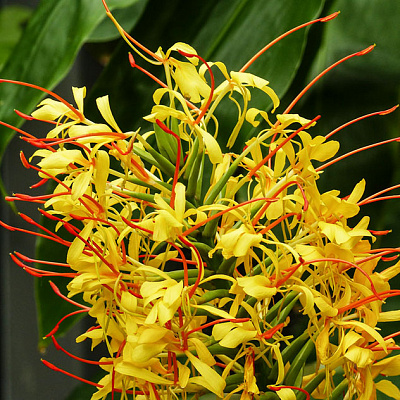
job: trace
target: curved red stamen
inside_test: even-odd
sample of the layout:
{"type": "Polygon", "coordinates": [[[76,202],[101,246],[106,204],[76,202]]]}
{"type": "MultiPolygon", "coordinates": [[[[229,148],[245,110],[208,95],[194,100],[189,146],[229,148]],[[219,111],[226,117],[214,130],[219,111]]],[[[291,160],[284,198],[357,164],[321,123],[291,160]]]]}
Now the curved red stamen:
{"type": "Polygon", "coordinates": [[[184,274],[184,285],[186,288],[189,284],[188,279],[188,262],[181,248],[175,244],[173,243],[169,243],[172,247],[176,249],[181,257],[180,262],[182,262],[183,266],[184,274]]]}
{"type": "Polygon", "coordinates": [[[130,54],[129,52],[128,56],[131,67],[137,69],[149,77],[154,81],[160,85],[161,87],[169,89],[168,88],[168,86],[158,78],[152,74],[144,68],[137,64],[131,52],[130,54]]]}
{"type": "Polygon", "coordinates": [[[57,276],[64,277],[73,278],[77,276],[77,273],[66,273],[56,272],[45,270],[40,269],[29,266],[25,264],[14,254],[10,253],[10,256],[14,263],[16,264],[30,274],[36,277],[46,277],[57,276]]]}
{"type": "Polygon", "coordinates": [[[352,120],[340,126],[332,131],[326,135],[325,134],[325,139],[327,139],[338,132],[339,131],[348,126],[355,123],[367,118],[378,115],[381,116],[386,115],[396,110],[399,106],[400,105],[396,105],[396,106],[386,110],[375,112],[368,114],[362,116],[352,120]]]}
{"type": "MultiPolygon", "coordinates": [[[[363,299],[354,302],[342,307],[338,309],[338,314],[341,314],[354,308],[354,309],[359,307],[370,302],[379,300],[374,294],[363,299]]],[[[378,293],[380,298],[383,299],[389,298],[391,297],[400,296],[400,290],[387,290],[389,291],[380,292],[378,293]]]]}
{"type": "Polygon", "coordinates": [[[126,218],[121,215],[121,219],[129,226],[135,229],[137,229],[150,234],[153,235],[154,232],[145,228],[141,227],[138,225],[133,223],[126,218]]]}
{"type": "Polygon", "coordinates": [[[41,91],[46,93],[63,103],[66,106],[75,114],[80,121],[84,121],[85,117],[81,114],[81,112],[76,109],[70,104],[60,96],[53,92],[49,90],[39,86],[32,84],[20,81],[5,79],[0,79],[0,83],[11,83],[19,85],[24,86],[30,87],[41,91]]]}
{"type": "Polygon", "coordinates": [[[34,259],[32,258],[15,251],[14,254],[22,260],[27,262],[31,262],[40,264],[49,265],[59,266],[66,267],[70,268],[69,264],[43,260],[34,259]]]}
{"type": "Polygon", "coordinates": [[[218,212],[218,213],[214,214],[206,219],[190,228],[183,232],[181,236],[187,236],[194,231],[200,227],[204,225],[210,221],[217,218],[226,213],[243,206],[259,201],[265,201],[272,202],[277,201],[277,199],[271,198],[267,198],[261,197],[263,198],[257,198],[249,200],[243,202],[227,208],[227,209],[218,212]]]}
{"type": "Polygon", "coordinates": [[[61,318],[50,332],[46,335],[45,334],[45,338],[47,338],[53,335],[58,331],[59,327],[64,320],[74,315],[80,314],[83,313],[91,311],[89,307],[86,311],[85,309],[75,311],[68,314],[61,318]]]}
{"type": "Polygon", "coordinates": [[[12,226],[7,224],[0,220],[0,226],[1,226],[10,231],[16,231],[25,233],[51,240],[64,245],[69,247],[71,243],[55,235],[55,237],[43,234],[39,232],[32,231],[25,229],[12,226]]]}
{"type": "Polygon", "coordinates": [[[54,292],[61,298],[69,303],[78,307],[86,311],[89,311],[90,309],[90,308],[79,303],[73,300],[62,294],[59,288],[51,281],[49,281],[49,283],[54,292]]]}
{"type": "Polygon", "coordinates": [[[348,269],[352,267],[355,268],[366,277],[369,282],[371,286],[371,290],[373,293],[377,298],[379,300],[383,301],[383,298],[381,298],[376,290],[371,278],[369,274],[365,271],[358,265],[349,261],[341,259],[326,257],[328,258],[313,259],[315,260],[305,261],[304,260],[303,265],[312,264],[320,262],[324,262],[343,263],[347,265],[348,265],[348,269]]]}
{"type": "Polygon", "coordinates": [[[295,216],[299,214],[295,212],[293,212],[282,216],[272,223],[265,227],[260,231],[259,232],[260,234],[264,234],[268,231],[272,229],[284,220],[293,216],[295,216]]]}
{"type": "MultiPolygon", "coordinates": [[[[312,86],[327,73],[334,68],[352,57],[365,55],[374,49],[375,45],[371,45],[365,49],[358,52],[356,52],[345,57],[336,62],[327,68],[319,74],[301,91],[289,105],[286,109],[282,114],[288,114],[294,106],[312,86]]],[[[276,124],[279,125],[279,122],[276,124]]]]}
{"type": "MultiPolygon", "coordinates": [[[[284,272],[289,272],[281,278],[281,279],[276,282],[275,287],[279,288],[281,286],[296,272],[298,268],[304,264],[304,260],[301,258],[300,257],[300,262],[297,264],[283,271],[284,272]]],[[[271,280],[275,278],[275,274],[271,276],[271,280]]]]}
{"type": "Polygon", "coordinates": [[[188,295],[190,299],[194,294],[201,280],[201,278],[203,274],[203,262],[200,254],[197,248],[191,243],[182,236],[178,236],[179,240],[188,247],[191,248],[194,252],[198,261],[197,265],[198,269],[198,275],[196,280],[194,284],[191,288],[188,295]]]}
{"type": "Polygon", "coordinates": [[[47,361],[43,359],[41,359],[42,363],[46,366],[54,371],[63,373],[63,374],[71,377],[84,383],[100,388],[104,387],[104,385],[99,384],[80,377],[64,370],[47,361]]]}
{"type": "MultiPolygon", "coordinates": [[[[125,38],[129,40],[134,45],[142,50],[159,62],[163,64],[164,60],[156,54],[148,49],[132,37],[124,30],[121,27],[123,34],[124,36],[125,34],[125,38]]],[[[101,0],[105,8],[106,12],[106,13],[113,21],[114,23],[115,19],[112,16],[112,14],[105,0],[101,0]]]]}
{"type": "MultiPolygon", "coordinates": [[[[359,202],[356,204],[359,206],[366,204],[368,204],[373,199],[376,197],[388,192],[392,190],[400,188],[400,184],[398,184],[382,190],[374,194],[359,202]]],[[[380,199],[384,199],[384,196],[383,198],[380,199]]]]}
{"type": "Polygon", "coordinates": [[[389,139],[384,141],[378,142],[356,149],[336,158],[330,161],[315,169],[318,172],[335,163],[341,160],[350,156],[369,149],[393,142],[397,141],[398,142],[400,141],[400,137],[396,137],[398,138],[389,139]]]}
{"type": "Polygon", "coordinates": [[[51,338],[56,350],[61,350],[62,352],[75,360],[85,363],[89,364],[100,365],[112,365],[114,361],[94,361],[85,359],[74,355],[63,348],[58,342],[54,336],[52,334],[51,338]]]}
{"type": "Polygon", "coordinates": [[[278,391],[285,388],[296,390],[301,392],[306,395],[306,400],[310,400],[311,396],[310,395],[305,389],[298,387],[289,385],[285,385],[279,386],[269,385],[268,387],[269,389],[274,391],[278,391]]]}
{"type": "Polygon", "coordinates": [[[316,121],[320,119],[321,116],[316,116],[315,118],[309,121],[309,122],[302,126],[290,135],[285,139],[272,151],[250,171],[248,175],[250,177],[254,176],[257,171],[268,161],[287,143],[290,141],[302,131],[306,129],[316,122],[316,121]]]}
{"type": "Polygon", "coordinates": [[[0,121],[0,125],[2,125],[15,131],[22,134],[25,137],[33,138],[36,139],[36,137],[26,132],[25,131],[14,126],[2,121],[0,121]]]}
{"type": "Polygon", "coordinates": [[[336,12],[324,17],[320,18],[307,22],[296,27],[286,32],[275,39],[265,46],[250,59],[239,71],[240,72],[245,72],[251,64],[255,61],[266,51],[275,44],[285,37],[296,31],[308,26],[317,22],[326,22],[331,20],[335,18],[339,13],[340,12],[336,12]]]}
{"type": "Polygon", "coordinates": [[[211,88],[209,97],[205,105],[201,108],[201,112],[200,113],[194,122],[195,125],[199,124],[209,107],[212,101],[213,95],[214,95],[215,83],[214,75],[208,63],[200,56],[196,54],[193,54],[185,52],[181,50],[177,51],[182,55],[186,57],[192,58],[193,57],[198,58],[205,65],[209,72],[210,76],[211,83],[210,88],[211,88]]]}

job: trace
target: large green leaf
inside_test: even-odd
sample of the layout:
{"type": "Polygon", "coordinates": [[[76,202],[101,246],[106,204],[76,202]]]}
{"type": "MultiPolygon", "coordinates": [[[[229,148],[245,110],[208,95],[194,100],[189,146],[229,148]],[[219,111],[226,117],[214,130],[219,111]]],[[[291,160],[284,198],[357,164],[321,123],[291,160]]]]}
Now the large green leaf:
{"type": "MultiPolygon", "coordinates": [[[[106,18],[103,5],[101,0],[47,0],[41,2],[29,22],[21,39],[10,56],[0,73],[0,78],[24,81],[38,85],[51,90],[69,71],[81,46],[90,36],[99,23],[106,18]]],[[[28,114],[44,95],[39,91],[8,83],[0,83],[0,120],[16,126],[20,126],[23,121],[12,111],[16,108],[28,114]]],[[[0,157],[13,134],[10,130],[0,126],[0,157]]],[[[110,9],[122,8],[130,6],[140,0],[109,0],[110,9]]]]}

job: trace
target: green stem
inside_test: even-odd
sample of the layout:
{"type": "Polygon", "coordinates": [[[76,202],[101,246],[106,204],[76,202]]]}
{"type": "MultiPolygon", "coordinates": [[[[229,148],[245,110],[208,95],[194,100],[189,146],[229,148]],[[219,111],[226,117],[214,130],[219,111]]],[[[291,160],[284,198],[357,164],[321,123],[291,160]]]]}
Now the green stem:
{"type": "Polygon", "coordinates": [[[333,391],[331,395],[328,400],[336,400],[343,396],[343,393],[347,391],[348,387],[348,380],[346,377],[333,391]]]}
{"type": "MultiPolygon", "coordinates": [[[[318,374],[303,388],[311,395],[321,382],[325,379],[326,375],[326,369],[323,369],[318,372],[318,374]]],[[[299,391],[296,395],[296,400],[306,400],[306,394],[302,392],[299,391]]]]}
{"type": "Polygon", "coordinates": [[[286,374],[284,380],[284,385],[294,385],[301,370],[314,349],[315,349],[315,344],[312,337],[307,342],[296,356],[291,364],[289,369],[286,374]]]}

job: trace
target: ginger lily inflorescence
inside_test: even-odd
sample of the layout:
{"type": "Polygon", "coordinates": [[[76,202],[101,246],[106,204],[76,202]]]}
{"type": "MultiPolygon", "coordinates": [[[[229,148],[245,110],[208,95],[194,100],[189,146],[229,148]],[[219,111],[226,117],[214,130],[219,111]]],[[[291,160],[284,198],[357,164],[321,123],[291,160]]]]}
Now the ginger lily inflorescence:
{"type": "MultiPolygon", "coordinates": [[[[114,118],[106,95],[96,100],[104,122],[92,122],[84,116],[85,88],[73,88],[76,107],[53,94],[41,102],[30,118],[50,123],[50,130],[45,138],[37,138],[21,130],[22,138],[37,148],[29,159],[21,152],[22,164],[37,171],[42,184],[53,180],[53,192],[39,196],[15,194],[7,199],[41,203],[40,214],[56,222],[56,231],[48,230],[27,216],[23,218],[42,231],[31,232],[68,247],[65,263],[43,262],[45,269],[31,265],[35,260],[16,252],[11,257],[30,274],[41,277],[62,276],[69,278],[67,297],[52,283],[53,291],[76,306],[75,313],[88,313],[94,325],[77,338],[77,342],[90,341],[92,348],[104,343],[105,354],[99,361],[80,360],[97,364],[105,373],[99,382],[88,382],[97,387],[92,399],[103,399],[109,394],[123,398],[184,398],[210,392],[226,400],[235,394],[244,399],[276,399],[337,398],[346,392],[346,398],[374,399],[378,390],[400,399],[400,392],[385,376],[399,375],[400,356],[390,354],[399,348],[393,339],[398,335],[381,336],[378,323],[399,319],[400,311],[382,312],[382,306],[387,298],[400,295],[400,290],[391,289],[389,281],[400,272],[400,263],[391,263],[400,249],[373,249],[376,232],[369,229],[369,217],[356,218],[362,205],[381,199],[382,192],[362,200],[365,182],[359,182],[345,198],[336,190],[321,193],[317,185],[324,169],[334,162],[340,144],[330,138],[336,131],[324,136],[318,135],[318,116],[309,120],[291,112],[299,99],[318,77],[282,112],[278,114],[279,99],[267,81],[246,71],[269,46],[263,49],[239,71],[229,71],[223,63],[206,61],[190,46],[181,42],[155,54],[128,36],[105,7],[126,41],[142,58],[165,69],[165,80],[160,80],[138,65],[131,54],[128,61],[161,85],[153,94],[154,105],[145,119],[150,127],[124,133],[114,118]],[[230,104],[238,113],[229,133],[219,125],[219,107],[230,104]],[[252,126],[254,133],[240,153],[230,151],[243,128],[252,126]],[[252,91],[263,91],[271,112],[251,107],[252,91]],[[306,331],[295,337],[291,324],[295,313],[300,314],[306,331]],[[83,304],[72,299],[77,294],[83,295],[83,304]]],[[[74,357],[59,345],[55,337],[61,321],[48,335],[59,349],[74,357]]],[[[338,61],[368,53],[371,47],[338,61]]],[[[337,13],[306,24],[333,19],[337,13]]],[[[62,370],[44,359],[49,368],[62,370]]],[[[370,115],[393,112],[395,108],[370,115]]]]}

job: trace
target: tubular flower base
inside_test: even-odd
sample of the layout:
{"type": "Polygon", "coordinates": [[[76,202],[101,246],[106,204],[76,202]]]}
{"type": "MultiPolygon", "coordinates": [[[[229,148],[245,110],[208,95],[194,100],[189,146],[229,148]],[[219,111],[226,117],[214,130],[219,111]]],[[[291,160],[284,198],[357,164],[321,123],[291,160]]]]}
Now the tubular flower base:
{"type": "MultiPolygon", "coordinates": [[[[155,105],[145,119],[150,125],[148,131],[122,132],[112,114],[107,95],[96,100],[104,122],[91,122],[84,115],[85,88],[73,88],[76,108],[51,93],[28,118],[50,122],[50,132],[42,139],[19,130],[23,139],[38,148],[29,159],[21,154],[23,164],[38,171],[40,183],[55,181],[53,193],[36,197],[18,193],[7,199],[41,203],[41,216],[57,221],[57,232],[48,231],[29,217],[21,216],[41,232],[31,232],[68,247],[66,263],[54,263],[54,271],[38,269],[28,265],[37,261],[17,252],[11,257],[32,276],[62,276],[70,278],[67,297],[53,284],[56,293],[76,306],[76,313],[87,313],[93,320],[93,327],[79,336],[76,342],[91,341],[92,348],[103,342],[108,352],[98,361],[83,360],[62,349],[79,361],[98,364],[105,374],[98,383],[89,382],[98,388],[92,399],[104,399],[109,393],[158,399],[212,393],[225,400],[238,393],[243,400],[262,399],[327,398],[346,391],[346,399],[376,399],[376,389],[400,399],[400,392],[390,381],[376,377],[400,374],[400,356],[394,355],[396,333],[382,338],[378,323],[400,319],[400,311],[381,312],[386,298],[400,295],[400,290],[390,289],[389,281],[400,272],[400,262],[384,267],[397,256],[399,249],[373,249],[374,235],[367,217],[356,219],[362,205],[375,201],[383,192],[362,200],[365,182],[358,182],[350,194],[341,198],[337,190],[321,193],[317,184],[325,168],[334,161],[340,143],[318,135],[318,116],[311,120],[290,113],[300,96],[281,114],[274,114],[280,102],[267,81],[246,71],[262,52],[238,72],[230,72],[222,62],[206,62],[188,44],[178,43],[166,51],[153,53],[137,43],[115,22],[125,39],[136,50],[165,69],[165,83],[154,77],[160,86],[153,95],[155,105]],[[231,132],[218,132],[218,111],[223,98],[239,112],[231,132]],[[219,142],[231,148],[245,125],[259,129],[239,154],[222,151],[219,142]],[[291,311],[295,306],[301,309],[307,330],[298,337],[291,336],[291,311]],[[271,113],[251,107],[251,92],[261,90],[272,104],[271,113]],[[59,236],[63,229],[73,237],[70,241],[59,236]],[[71,299],[82,293],[85,305],[71,299]],[[302,375],[306,364],[309,375],[302,375]]],[[[61,322],[49,333],[56,347],[61,348],[54,337],[61,322]]],[[[335,14],[312,22],[324,22],[334,18],[335,14]]],[[[43,361],[51,369],[63,371],[47,361],[43,361]]],[[[342,59],[365,54],[370,48],[342,59]]],[[[131,54],[131,66],[139,69],[131,54]]]]}

